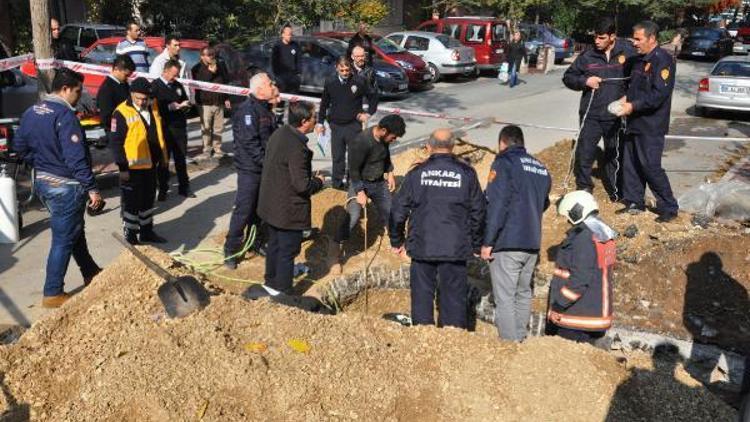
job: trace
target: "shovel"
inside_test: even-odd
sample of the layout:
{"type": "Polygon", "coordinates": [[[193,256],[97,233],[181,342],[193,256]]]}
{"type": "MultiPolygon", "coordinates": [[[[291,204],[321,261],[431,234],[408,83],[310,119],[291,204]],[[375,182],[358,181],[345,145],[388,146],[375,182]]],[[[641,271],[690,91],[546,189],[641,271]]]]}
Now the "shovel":
{"type": "Polygon", "coordinates": [[[118,234],[112,232],[112,236],[124,246],[138,259],[151,270],[166,281],[158,288],[157,292],[160,300],[170,318],[181,318],[206,307],[210,301],[208,292],[202,284],[192,276],[185,276],[175,277],[162,268],[126,241],[118,234]]]}

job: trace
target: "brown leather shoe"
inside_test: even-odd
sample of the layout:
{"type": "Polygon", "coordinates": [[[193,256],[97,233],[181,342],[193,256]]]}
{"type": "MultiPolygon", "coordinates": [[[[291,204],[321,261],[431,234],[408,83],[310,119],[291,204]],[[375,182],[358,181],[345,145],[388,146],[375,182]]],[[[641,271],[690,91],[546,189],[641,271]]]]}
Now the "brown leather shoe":
{"type": "Polygon", "coordinates": [[[58,308],[64,304],[71,296],[67,293],[63,293],[55,296],[44,296],[42,303],[42,307],[47,308],[58,308]]]}

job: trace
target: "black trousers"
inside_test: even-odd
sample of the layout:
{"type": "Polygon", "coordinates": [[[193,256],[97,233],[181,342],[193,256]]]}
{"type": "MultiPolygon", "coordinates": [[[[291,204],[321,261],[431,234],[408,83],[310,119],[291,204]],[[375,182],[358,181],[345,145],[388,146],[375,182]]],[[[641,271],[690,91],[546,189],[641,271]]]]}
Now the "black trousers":
{"type": "Polygon", "coordinates": [[[347,145],[361,132],[362,128],[361,122],[354,121],[346,124],[330,124],[331,132],[332,180],[333,187],[336,187],[341,185],[346,174],[346,165],[347,145]]]}
{"type": "Polygon", "coordinates": [[[274,227],[268,224],[268,243],[266,253],[265,283],[267,286],[277,290],[286,292],[293,287],[294,258],[300,253],[303,234],[303,230],[286,230],[274,227]]]}
{"type": "Polygon", "coordinates": [[[592,171],[593,164],[596,158],[599,140],[603,138],[604,146],[604,153],[599,166],[603,171],[603,184],[608,194],[615,199],[619,199],[621,195],[618,182],[618,175],[620,168],[620,161],[619,138],[621,126],[621,120],[601,121],[596,119],[588,118],[584,124],[578,140],[576,151],[574,172],[576,180],[576,190],[593,190],[592,171]]]}
{"type": "Polygon", "coordinates": [[[545,335],[554,335],[573,341],[581,343],[588,343],[592,344],[597,340],[603,337],[606,333],[606,331],[587,331],[568,328],[559,326],[547,320],[547,325],[545,331],[545,335]]]}
{"type": "MultiPolygon", "coordinates": [[[[386,181],[381,180],[373,182],[364,181],[365,191],[366,195],[370,198],[378,211],[381,227],[387,227],[392,203],[392,198],[386,181]]],[[[334,241],[340,243],[350,238],[351,232],[358,223],[361,215],[363,211],[361,205],[354,200],[347,202],[347,214],[334,236],[334,241]]],[[[351,184],[346,195],[350,198],[358,196],[351,184]]]]}
{"type": "Polygon", "coordinates": [[[411,283],[411,316],[413,325],[434,325],[434,307],[436,292],[438,297],[438,326],[452,326],[466,329],[468,325],[468,317],[467,298],[468,294],[467,273],[467,261],[426,261],[412,260],[410,271],[411,283]]]}
{"type": "Polygon", "coordinates": [[[242,248],[246,228],[259,223],[256,211],[257,211],[258,198],[261,178],[261,174],[248,172],[237,172],[237,189],[234,206],[230,220],[230,224],[224,247],[225,256],[231,255],[238,252],[242,248]]]}
{"type": "Polygon", "coordinates": [[[665,141],[664,136],[657,136],[636,134],[626,136],[623,148],[623,197],[626,202],[644,206],[645,189],[647,184],[656,198],[656,211],[660,214],[677,212],[679,207],[672,191],[670,183],[661,163],[665,141]]]}
{"type": "Polygon", "coordinates": [[[280,74],[282,75],[277,75],[276,82],[281,93],[294,94],[299,93],[301,83],[299,75],[289,74],[280,74]]]}
{"type": "MultiPolygon", "coordinates": [[[[187,170],[186,158],[187,154],[187,128],[171,127],[164,125],[165,139],[168,155],[167,162],[171,156],[175,164],[175,170],[178,180],[179,192],[185,192],[189,190],[189,180],[187,170]]],[[[170,172],[168,166],[159,169],[159,188],[160,192],[167,192],[169,189],[170,172]]]]}
{"type": "Polygon", "coordinates": [[[121,182],[121,214],[125,229],[137,232],[147,232],[153,230],[153,224],[154,202],[156,190],[156,170],[152,169],[145,170],[129,170],[129,181],[125,182],[121,182]]]}

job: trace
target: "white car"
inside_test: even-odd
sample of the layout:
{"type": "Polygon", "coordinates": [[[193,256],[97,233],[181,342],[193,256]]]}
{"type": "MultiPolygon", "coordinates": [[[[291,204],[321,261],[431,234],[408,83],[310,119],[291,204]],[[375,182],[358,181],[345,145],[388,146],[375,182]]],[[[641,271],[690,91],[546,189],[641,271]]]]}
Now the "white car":
{"type": "Polygon", "coordinates": [[[404,32],[395,32],[388,35],[386,37],[409,52],[422,58],[427,64],[434,82],[438,81],[442,75],[459,75],[476,76],[478,72],[473,48],[465,46],[455,39],[447,35],[418,31],[408,31],[404,32]]]}
{"type": "Polygon", "coordinates": [[[697,114],[705,115],[708,110],[719,110],[750,111],[750,56],[731,56],[720,59],[714,66],[708,76],[700,80],[696,100],[695,108],[697,114]]]}

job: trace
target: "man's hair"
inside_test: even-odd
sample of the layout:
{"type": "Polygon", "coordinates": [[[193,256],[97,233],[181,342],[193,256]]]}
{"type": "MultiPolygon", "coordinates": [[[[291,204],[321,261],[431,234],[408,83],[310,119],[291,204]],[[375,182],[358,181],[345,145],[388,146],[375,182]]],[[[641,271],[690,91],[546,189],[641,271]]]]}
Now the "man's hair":
{"type": "Polygon", "coordinates": [[[59,19],[55,17],[51,17],[50,20],[50,24],[53,21],[57,22],[59,26],[60,22],[59,19]]]}
{"type": "Polygon", "coordinates": [[[206,46],[202,48],[201,48],[200,52],[201,54],[212,55],[216,55],[216,51],[214,47],[210,46],[206,46]]]}
{"type": "Polygon", "coordinates": [[[341,66],[352,67],[351,61],[349,57],[348,59],[344,54],[337,59],[335,65],[336,67],[341,66]]]}
{"type": "Polygon", "coordinates": [[[133,72],[135,71],[135,66],[134,62],[130,56],[126,54],[121,55],[117,55],[114,60],[112,67],[115,69],[123,71],[127,70],[133,72]]]}
{"type": "Polygon", "coordinates": [[[390,114],[383,117],[378,123],[378,127],[386,130],[388,134],[392,134],[400,137],[405,134],[405,122],[403,118],[399,115],[395,114],[390,114]]]}
{"type": "Polygon", "coordinates": [[[616,32],[616,28],[614,20],[610,18],[602,18],[596,26],[594,31],[595,35],[614,35],[616,32]]]}
{"type": "Polygon", "coordinates": [[[310,120],[314,116],[315,110],[315,106],[313,103],[305,101],[298,101],[294,102],[290,102],[288,112],[288,123],[293,127],[297,128],[301,126],[305,120],[310,120]]]}
{"type": "Polygon", "coordinates": [[[355,50],[359,49],[363,50],[361,51],[366,55],[367,52],[366,51],[361,45],[357,45],[352,48],[351,53],[353,55],[355,50]]]}
{"type": "Polygon", "coordinates": [[[82,74],[66,68],[61,68],[56,71],[54,78],[52,82],[52,92],[60,92],[65,87],[71,88],[75,88],[82,85],[84,80],[84,76],[82,74]]]}
{"type": "Polygon", "coordinates": [[[498,140],[503,141],[509,146],[524,146],[524,136],[521,128],[515,125],[507,125],[500,131],[498,140]]]}
{"type": "Polygon", "coordinates": [[[182,69],[180,68],[182,67],[179,61],[175,59],[171,59],[167,61],[166,62],[163,69],[164,70],[166,70],[170,68],[175,67],[178,69],[182,69]]]}
{"type": "Polygon", "coordinates": [[[427,142],[427,144],[433,148],[438,149],[449,149],[453,147],[455,143],[456,136],[452,131],[448,130],[443,130],[439,129],[432,132],[427,142]],[[447,138],[443,139],[435,136],[437,132],[441,132],[443,131],[447,131],[449,135],[447,138]]]}
{"type": "Polygon", "coordinates": [[[283,33],[284,30],[288,28],[293,30],[292,26],[291,25],[287,23],[288,24],[284,24],[281,28],[280,33],[283,33]]]}
{"type": "Polygon", "coordinates": [[[137,26],[139,28],[142,26],[138,23],[134,21],[129,21],[126,27],[127,30],[129,30],[133,27],[131,26],[137,26]]]}
{"type": "Polygon", "coordinates": [[[165,37],[165,47],[171,44],[172,41],[178,41],[179,43],[180,38],[177,33],[173,33],[168,35],[165,37]]]}
{"type": "Polygon", "coordinates": [[[250,92],[254,94],[256,90],[260,87],[264,80],[264,79],[269,78],[270,80],[270,76],[265,72],[259,72],[254,75],[250,78],[249,85],[250,92]]]}
{"type": "Polygon", "coordinates": [[[642,21],[633,26],[633,31],[643,30],[646,37],[652,37],[650,36],[658,37],[659,31],[660,30],[658,25],[652,21],[642,21]]]}

